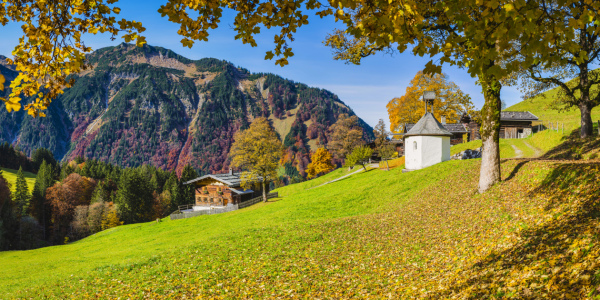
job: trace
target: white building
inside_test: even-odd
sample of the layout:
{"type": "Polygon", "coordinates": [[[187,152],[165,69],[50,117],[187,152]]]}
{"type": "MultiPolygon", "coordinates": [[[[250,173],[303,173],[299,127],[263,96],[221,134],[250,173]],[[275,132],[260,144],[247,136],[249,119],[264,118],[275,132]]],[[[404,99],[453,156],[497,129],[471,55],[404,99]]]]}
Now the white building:
{"type": "Polygon", "coordinates": [[[417,170],[445,161],[450,160],[450,139],[453,134],[444,128],[444,126],[435,118],[431,112],[427,112],[404,136],[404,142],[405,164],[406,171],[417,170]]]}

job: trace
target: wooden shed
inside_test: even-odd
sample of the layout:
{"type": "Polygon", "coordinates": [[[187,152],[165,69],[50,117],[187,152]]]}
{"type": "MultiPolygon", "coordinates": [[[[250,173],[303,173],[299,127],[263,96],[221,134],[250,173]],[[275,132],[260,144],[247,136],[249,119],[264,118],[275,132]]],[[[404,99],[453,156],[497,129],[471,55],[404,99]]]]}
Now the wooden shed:
{"type": "MultiPolygon", "coordinates": [[[[533,133],[533,122],[539,121],[538,117],[527,111],[502,111],[500,115],[500,138],[508,139],[513,138],[525,138],[533,133]]],[[[460,121],[468,131],[469,135],[469,141],[480,139],[480,124],[475,122],[467,115],[463,115],[460,121]]]]}
{"type": "Polygon", "coordinates": [[[500,129],[500,137],[505,139],[516,138],[523,138],[527,137],[532,134],[532,123],[535,121],[539,121],[538,117],[534,115],[528,111],[502,111],[500,117],[501,124],[500,129]]]}

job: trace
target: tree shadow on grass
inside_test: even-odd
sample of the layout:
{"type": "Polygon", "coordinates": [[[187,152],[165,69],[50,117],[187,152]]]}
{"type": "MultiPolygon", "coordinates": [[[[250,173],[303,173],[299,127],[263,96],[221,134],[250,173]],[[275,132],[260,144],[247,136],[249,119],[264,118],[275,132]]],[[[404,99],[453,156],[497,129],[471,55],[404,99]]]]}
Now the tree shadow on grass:
{"type": "Polygon", "coordinates": [[[580,130],[579,128],[572,131],[569,135],[562,138],[563,143],[553,148],[540,157],[542,159],[554,159],[575,160],[583,158],[583,156],[600,148],[600,137],[594,136],[584,139],[580,139],[580,130]]]}
{"type": "Polygon", "coordinates": [[[504,179],[504,181],[508,181],[514,178],[515,176],[522,167],[530,161],[528,160],[524,160],[520,162],[513,168],[513,169],[507,178],[504,179]]]}
{"type": "Polygon", "coordinates": [[[538,187],[530,191],[529,196],[547,198],[545,210],[554,216],[543,220],[533,227],[520,231],[512,245],[502,250],[493,251],[475,263],[451,277],[449,284],[437,296],[444,298],[456,297],[470,299],[496,298],[537,299],[572,299],[593,298],[600,295],[600,188],[597,183],[600,173],[600,164],[565,164],[552,164],[553,169],[538,187]]]}

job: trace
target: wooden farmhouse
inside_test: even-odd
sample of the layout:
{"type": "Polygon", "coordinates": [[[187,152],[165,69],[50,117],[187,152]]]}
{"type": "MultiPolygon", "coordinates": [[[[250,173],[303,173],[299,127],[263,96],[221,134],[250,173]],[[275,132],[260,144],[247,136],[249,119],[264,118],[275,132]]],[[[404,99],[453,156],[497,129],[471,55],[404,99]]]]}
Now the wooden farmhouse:
{"type": "MultiPolygon", "coordinates": [[[[508,139],[517,138],[523,138],[527,137],[533,133],[535,128],[532,123],[535,122],[540,121],[538,117],[528,111],[502,111],[500,115],[500,138],[508,139]]],[[[481,125],[471,120],[471,118],[467,115],[462,115],[461,122],[469,132],[469,141],[473,140],[480,139],[479,131],[481,125]]]]}
{"type": "Polygon", "coordinates": [[[184,184],[193,184],[195,188],[194,210],[200,210],[212,207],[220,207],[237,204],[257,197],[262,196],[262,185],[257,182],[253,189],[243,189],[241,186],[241,174],[233,172],[231,168],[228,174],[216,174],[206,175],[189,181],[184,184]]]}

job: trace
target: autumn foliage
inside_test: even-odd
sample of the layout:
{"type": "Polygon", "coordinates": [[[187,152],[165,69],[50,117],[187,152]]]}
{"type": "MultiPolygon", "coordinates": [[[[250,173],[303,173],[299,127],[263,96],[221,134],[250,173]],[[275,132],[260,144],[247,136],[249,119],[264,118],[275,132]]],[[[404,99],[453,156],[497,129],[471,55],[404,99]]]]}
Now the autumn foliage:
{"type": "Polygon", "coordinates": [[[75,216],[75,210],[77,206],[85,205],[89,205],[89,201],[96,185],[96,180],[82,176],[76,173],[72,173],[61,182],[58,182],[46,190],[46,199],[50,205],[53,224],[53,234],[55,241],[61,241],[69,233],[69,227],[75,216]]]}
{"type": "Polygon", "coordinates": [[[242,186],[249,188],[257,182],[261,182],[263,189],[263,198],[266,203],[266,192],[267,184],[277,178],[277,174],[278,162],[281,160],[282,148],[281,142],[266,118],[256,118],[247,130],[239,131],[235,134],[235,141],[231,150],[232,165],[244,169],[242,176],[242,186]],[[262,180],[258,179],[262,176],[262,180]]]}
{"type": "Polygon", "coordinates": [[[453,82],[448,80],[448,76],[444,74],[427,75],[420,71],[416,75],[411,81],[410,85],[406,88],[406,93],[401,97],[393,99],[386,105],[391,124],[391,130],[395,132],[403,132],[405,123],[416,123],[425,113],[425,104],[422,100],[423,93],[426,91],[434,91],[436,95],[433,107],[434,116],[439,120],[441,116],[445,116],[448,123],[454,123],[458,122],[463,113],[473,115],[475,111],[473,104],[469,95],[462,92],[458,86],[453,82]]]}
{"type": "Polygon", "coordinates": [[[363,131],[359,124],[357,116],[349,116],[346,114],[341,114],[338,119],[338,120],[331,128],[331,133],[328,148],[331,149],[338,159],[344,159],[347,155],[351,153],[354,148],[363,144],[363,131]]]}
{"type": "Polygon", "coordinates": [[[319,148],[316,152],[312,154],[311,159],[312,162],[308,165],[307,171],[307,175],[309,179],[328,172],[335,169],[335,167],[332,163],[332,157],[330,152],[324,148],[319,148]]]}

